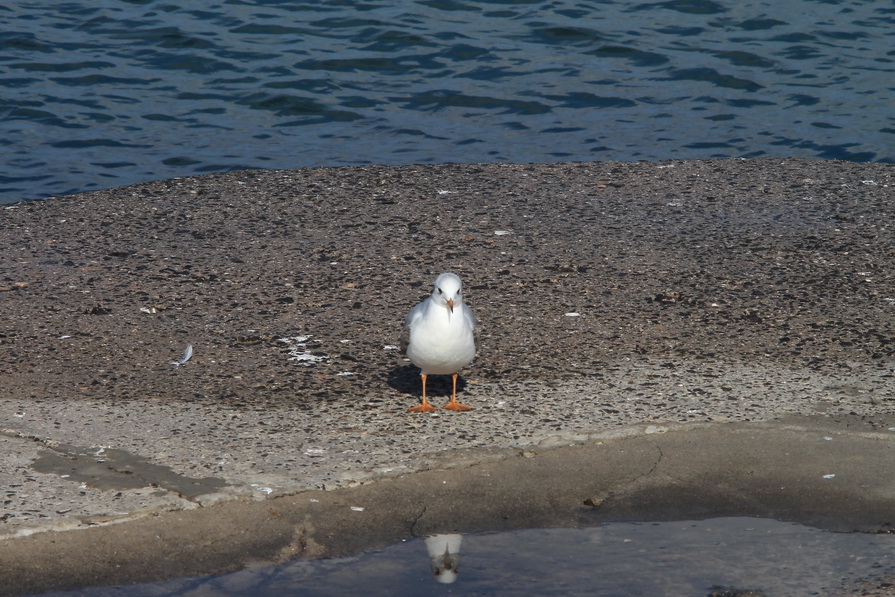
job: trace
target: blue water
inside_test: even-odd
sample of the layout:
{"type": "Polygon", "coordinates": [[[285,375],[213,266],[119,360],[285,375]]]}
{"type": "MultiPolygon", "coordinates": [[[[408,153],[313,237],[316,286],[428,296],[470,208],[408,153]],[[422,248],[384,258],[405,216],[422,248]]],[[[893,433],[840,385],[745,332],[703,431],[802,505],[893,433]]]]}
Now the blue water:
{"type": "Polygon", "coordinates": [[[194,3],[157,0],[20,1],[0,5],[0,203],[102,188],[148,180],[243,168],[291,168],[322,165],[619,160],[753,156],[824,157],[863,161],[895,161],[895,6],[890,2],[819,0],[520,1],[500,0],[343,1],[245,0],[194,3]]]}

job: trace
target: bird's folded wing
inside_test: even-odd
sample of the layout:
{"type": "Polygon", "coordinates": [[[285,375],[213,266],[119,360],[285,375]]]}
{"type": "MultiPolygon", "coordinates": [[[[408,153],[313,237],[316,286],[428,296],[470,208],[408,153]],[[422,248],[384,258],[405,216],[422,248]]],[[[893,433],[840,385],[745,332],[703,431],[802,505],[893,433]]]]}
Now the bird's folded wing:
{"type": "Polygon", "coordinates": [[[476,317],[471,307],[464,304],[465,309],[464,310],[466,318],[470,326],[475,330],[478,326],[478,322],[476,317]]]}
{"type": "Polygon", "coordinates": [[[400,353],[405,356],[409,345],[410,339],[410,327],[407,325],[405,325],[402,330],[400,338],[400,353]]]}
{"type": "Polygon", "coordinates": [[[405,354],[410,341],[411,330],[414,324],[422,317],[425,307],[425,301],[413,307],[405,319],[400,338],[400,350],[401,354],[405,354]]]}

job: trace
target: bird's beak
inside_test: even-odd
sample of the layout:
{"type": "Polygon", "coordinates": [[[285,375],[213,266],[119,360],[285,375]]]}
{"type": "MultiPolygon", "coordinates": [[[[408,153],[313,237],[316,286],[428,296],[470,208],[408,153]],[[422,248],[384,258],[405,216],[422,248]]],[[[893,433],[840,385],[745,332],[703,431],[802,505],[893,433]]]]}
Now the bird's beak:
{"type": "Polygon", "coordinates": [[[451,313],[453,312],[454,306],[454,301],[452,298],[447,300],[447,305],[451,313]]]}

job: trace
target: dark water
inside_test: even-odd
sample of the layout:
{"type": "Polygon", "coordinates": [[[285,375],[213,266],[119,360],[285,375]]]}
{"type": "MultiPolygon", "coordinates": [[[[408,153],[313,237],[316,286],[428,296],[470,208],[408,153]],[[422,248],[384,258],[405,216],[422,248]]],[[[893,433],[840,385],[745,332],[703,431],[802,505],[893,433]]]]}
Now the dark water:
{"type": "Polygon", "coordinates": [[[819,0],[757,1],[672,0],[653,2],[614,1],[488,0],[353,1],[237,0],[195,3],[158,0],[18,1],[0,5],[0,145],[0,203],[108,187],[141,181],[232,169],[404,163],[659,159],[747,156],[810,156],[865,161],[895,161],[895,6],[890,2],[819,0]]]}
{"type": "Polygon", "coordinates": [[[838,593],[835,589],[851,588],[856,579],[891,579],[895,565],[895,536],[832,533],[805,526],[757,518],[721,518],[712,520],[657,523],[619,523],[585,529],[533,529],[503,533],[440,536],[433,542],[417,539],[358,556],[327,561],[295,562],[275,567],[259,568],[213,577],[184,579],[134,587],[115,587],[51,594],[55,597],[122,597],[133,595],[148,597],[231,597],[249,595],[260,597],[340,597],[378,595],[413,597],[445,595],[523,597],[535,595],[628,596],[661,597],[703,596],[720,587],[756,591],[753,595],[792,597],[838,593]],[[450,570],[458,569],[456,576],[445,575],[444,558],[437,559],[441,579],[454,581],[446,585],[436,581],[430,553],[443,554],[446,549],[450,555],[450,570]]]}

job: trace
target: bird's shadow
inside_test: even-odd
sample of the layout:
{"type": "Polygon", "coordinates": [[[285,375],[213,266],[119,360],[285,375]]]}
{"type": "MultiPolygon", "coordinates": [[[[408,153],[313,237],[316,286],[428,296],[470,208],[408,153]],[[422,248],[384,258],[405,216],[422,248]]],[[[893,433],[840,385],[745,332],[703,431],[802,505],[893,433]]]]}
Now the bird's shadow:
{"type": "MultiPolygon", "coordinates": [[[[412,365],[404,365],[393,369],[388,375],[387,382],[390,387],[400,392],[417,396],[422,396],[422,388],[419,368],[412,365]]],[[[452,390],[452,381],[450,375],[428,375],[427,380],[427,397],[438,396],[451,396],[452,390]]],[[[462,377],[458,378],[457,389],[458,396],[465,389],[466,383],[462,377]]]]}

